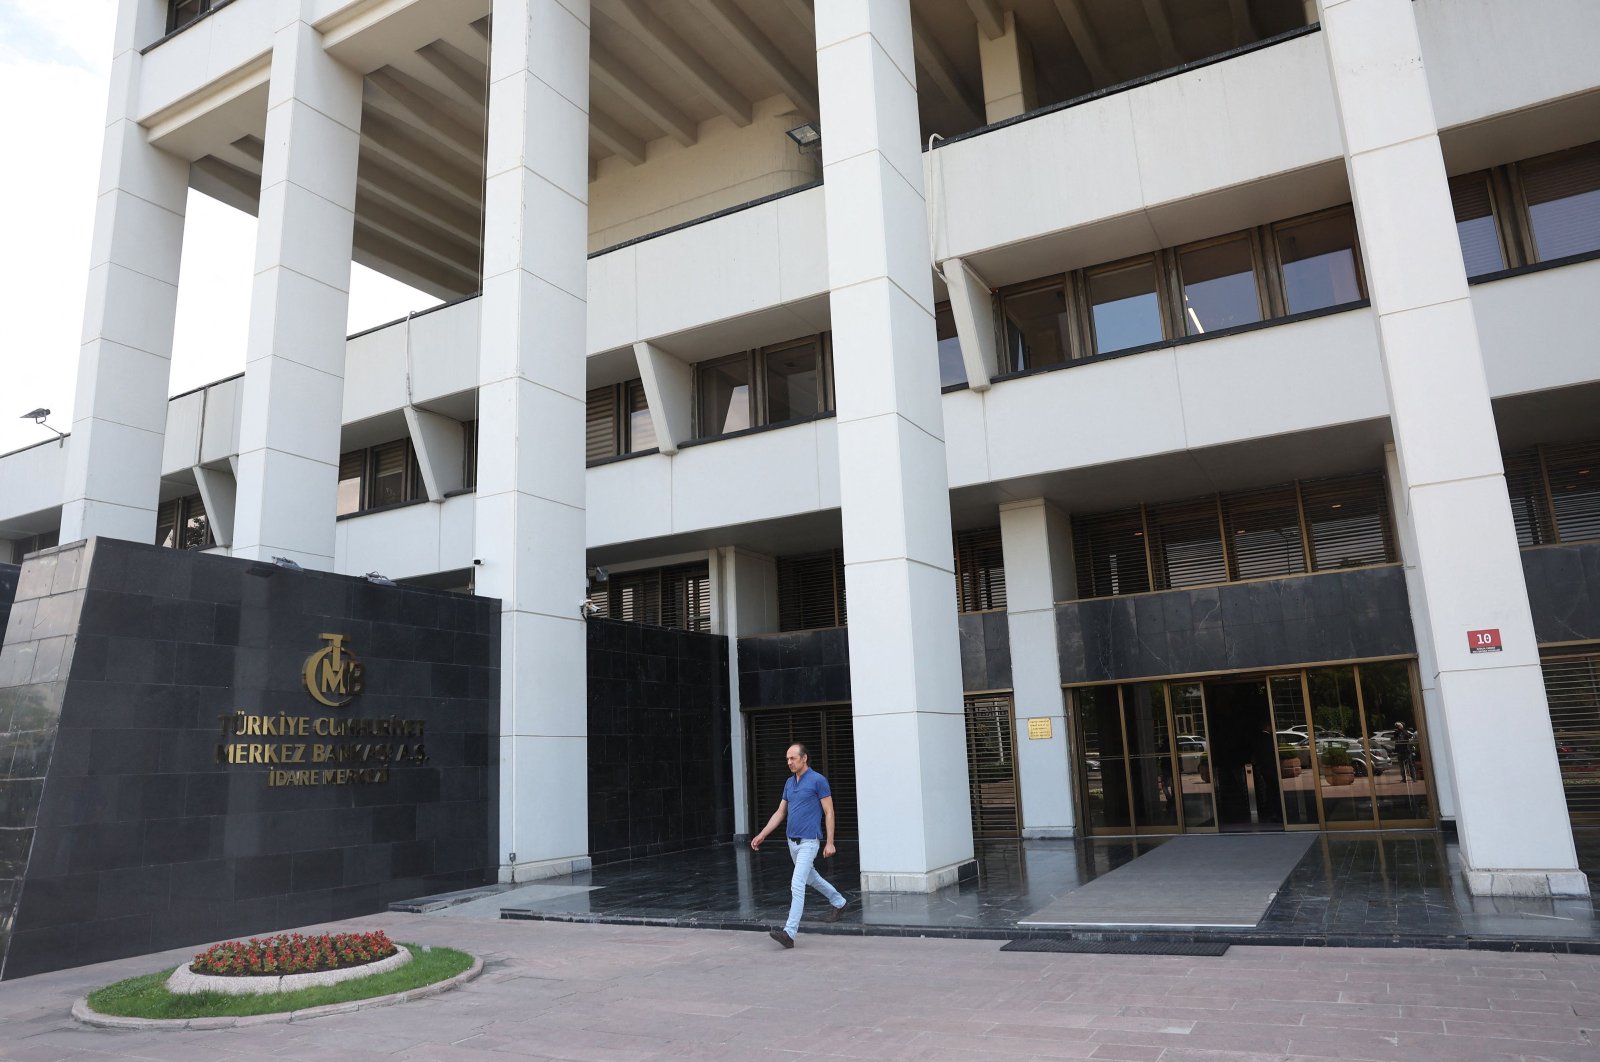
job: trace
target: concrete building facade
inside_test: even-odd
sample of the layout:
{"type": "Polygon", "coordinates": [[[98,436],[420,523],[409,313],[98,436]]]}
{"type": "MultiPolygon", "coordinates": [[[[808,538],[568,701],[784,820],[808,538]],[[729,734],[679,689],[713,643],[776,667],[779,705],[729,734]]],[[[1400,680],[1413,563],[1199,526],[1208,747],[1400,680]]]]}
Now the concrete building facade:
{"type": "Polygon", "coordinates": [[[511,881],[564,872],[589,861],[584,619],[589,613],[726,635],[736,831],[760,821],[788,740],[806,740],[842,788],[867,890],[933,891],[971,872],[975,836],[1063,837],[1253,829],[1455,828],[1474,893],[1584,895],[1571,829],[1600,813],[1585,787],[1600,756],[1600,360],[1584,308],[1600,277],[1600,10],[1584,0],[786,0],[121,0],[72,436],[0,457],[0,555],[99,534],[477,592],[501,600],[500,874],[511,881]],[[258,233],[245,373],[169,400],[168,374],[189,188],[254,213],[258,233]],[[353,337],[343,334],[352,260],[443,300],[437,308],[353,337]]]}

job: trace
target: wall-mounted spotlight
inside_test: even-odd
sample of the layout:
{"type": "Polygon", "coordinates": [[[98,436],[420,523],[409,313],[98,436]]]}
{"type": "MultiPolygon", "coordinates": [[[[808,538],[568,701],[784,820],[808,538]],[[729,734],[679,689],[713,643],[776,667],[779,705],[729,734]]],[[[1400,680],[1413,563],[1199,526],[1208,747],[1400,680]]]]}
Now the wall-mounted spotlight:
{"type": "Polygon", "coordinates": [[[820,150],[821,136],[819,125],[813,123],[809,123],[786,130],[786,134],[796,145],[802,155],[808,155],[813,154],[820,150]]]}
{"type": "Polygon", "coordinates": [[[36,424],[45,427],[58,435],[58,446],[63,445],[67,434],[48,424],[46,420],[52,411],[47,408],[41,407],[22,415],[19,419],[32,419],[36,424]]]}

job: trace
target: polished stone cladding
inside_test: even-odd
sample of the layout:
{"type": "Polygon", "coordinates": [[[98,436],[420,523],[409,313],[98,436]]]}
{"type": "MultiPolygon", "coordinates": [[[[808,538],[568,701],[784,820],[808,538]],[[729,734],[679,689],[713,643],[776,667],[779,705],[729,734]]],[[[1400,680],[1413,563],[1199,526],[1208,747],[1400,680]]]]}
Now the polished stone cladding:
{"type": "Polygon", "coordinates": [[[1521,556],[1537,640],[1541,645],[1600,640],[1600,543],[1549,546],[1523,550],[1521,556]]]}
{"type": "Polygon", "coordinates": [[[97,538],[44,552],[25,561],[0,665],[0,821],[8,880],[0,884],[3,978],[373,912],[396,900],[494,879],[493,750],[498,723],[498,604],[491,599],[373,584],[361,579],[97,538]],[[307,660],[329,648],[329,633],[363,666],[364,688],[341,707],[325,707],[306,689],[307,660]]]}
{"type": "Polygon", "coordinates": [[[1412,655],[1417,650],[1402,567],[1385,566],[1148,594],[1080,600],[1057,605],[1057,633],[1062,682],[1068,684],[1300,665],[1304,663],[1412,655]]]}
{"type": "Polygon", "coordinates": [[[743,709],[850,702],[848,631],[845,626],[742,637],[737,640],[740,704],[743,709]]]}
{"type": "MultiPolygon", "coordinates": [[[[742,709],[850,702],[848,628],[840,627],[742,637],[738,641],[740,700],[742,709]]],[[[1010,690],[1012,682],[1008,616],[1003,610],[958,615],[963,689],[970,692],[1010,690]]]]}
{"type": "Polygon", "coordinates": [[[587,623],[588,675],[590,855],[595,864],[685,850],[727,840],[733,833],[733,791],[729,745],[728,642],[725,637],[592,617],[587,623]]]}
{"type": "Polygon", "coordinates": [[[21,568],[16,565],[0,564],[0,632],[4,631],[7,625],[10,609],[14,599],[21,568]]]}

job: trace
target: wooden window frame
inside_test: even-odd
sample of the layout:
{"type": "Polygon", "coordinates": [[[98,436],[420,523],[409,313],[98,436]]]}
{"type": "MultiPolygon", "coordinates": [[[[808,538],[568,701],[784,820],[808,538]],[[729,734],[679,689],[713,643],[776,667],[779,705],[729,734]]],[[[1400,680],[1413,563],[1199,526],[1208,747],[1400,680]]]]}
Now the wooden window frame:
{"type": "Polygon", "coordinates": [[[739,435],[757,429],[803,423],[831,413],[836,409],[831,331],[824,331],[694,363],[691,381],[695,441],[706,441],[739,435]],[[814,347],[818,365],[819,407],[816,414],[774,422],[770,419],[767,355],[790,351],[809,344],[814,347]],[[746,367],[750,424],[748,428],[727,432],[710,432],[706,423],[706,413],[703,407],[703,379],[706,372],[719,366],[737,364],[742,361],[746,367]]]}
{"type": "MultiPolygon", "coordinates": [[[[1353,204],[1345,204],[1274,222],[1261,228],[1264,252],[1269,280],[1269,294],[1273,302],[1273,318],[1294,316],[1289,307],[1279,244],[1280,232],[1343,215],[1349,217],[1352,235],[1351,251],[1353,255],[1358,295],[1354,302],[1367,301],[1370,297],[1360,238],[1359,224],[1355,216],[1353,204]]],[[[1306,313],[1322,312],[1332,306],[1297,312],[1306,313]]],[[[1331,306],[1348,305],[1350,303],[1336,303],[1331,306]]]]}
{"type": "Polygon", "coordinates": [[[357,508],[351,512],[338,514],[338,519],[395,508],[426,499],[418,458],[411,438],[407,435],[370,446],[342,452],[339,461],[341,469],[348,458],[358,454],[361,463],[357,493],[357,508]],[[395,444],[404,444],[406,457],[401,482],[402,499],[376,506],[372,500],[379,451],[395,444]]]}

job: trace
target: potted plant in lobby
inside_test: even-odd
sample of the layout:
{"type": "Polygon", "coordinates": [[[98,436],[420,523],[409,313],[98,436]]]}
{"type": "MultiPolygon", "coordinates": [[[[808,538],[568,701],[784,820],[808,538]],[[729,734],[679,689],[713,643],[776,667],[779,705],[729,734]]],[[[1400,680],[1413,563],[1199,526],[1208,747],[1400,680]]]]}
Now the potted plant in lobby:
{"type": "Polygon", "coordinates": [[[1277,747],[1280,760],[1280,778],[1297,778],[1302,772],[1299,748],[1294,745],[1282,744],[1277,747]]]}
{"type": "Polygon", "coordinates": [[[1320,757],[1323,768],[1323,774],[1326,784],[1341,786],[1352,785],[1356,776],[1349,751],[1340,745],[1328,745],[1322,750],[1320,757]]]}
{"type": "Polygon", "coordinates": [[[1197,772],[1202,782],[1209,783],[1211,780],[1211,775],[1209,767],[1209,758],[1207,753],[1202,753],[1198,755],[1197,764],[1197,772]]]}

